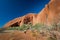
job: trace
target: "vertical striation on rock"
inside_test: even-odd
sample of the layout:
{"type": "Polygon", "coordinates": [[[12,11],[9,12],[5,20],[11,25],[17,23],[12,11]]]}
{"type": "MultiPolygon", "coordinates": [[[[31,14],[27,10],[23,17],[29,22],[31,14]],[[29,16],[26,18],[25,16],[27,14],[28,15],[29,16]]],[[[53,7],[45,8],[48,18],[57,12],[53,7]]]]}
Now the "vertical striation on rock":
{"type": "Polygon", "coordinates": [[[60,20],[60,0],[51,0],[39,14],[38,12],[37,19],[37,24],[39,22],[40,23],[49,24],[49,25],[54,23],[58,23],[60,20]]]}

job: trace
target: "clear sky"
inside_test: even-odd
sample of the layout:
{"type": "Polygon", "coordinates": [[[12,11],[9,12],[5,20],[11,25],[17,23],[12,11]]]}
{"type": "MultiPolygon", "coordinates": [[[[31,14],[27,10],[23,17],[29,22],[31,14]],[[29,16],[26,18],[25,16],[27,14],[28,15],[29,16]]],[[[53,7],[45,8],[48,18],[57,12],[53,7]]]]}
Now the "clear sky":
{"type": "Polygon", "coordinates": [[[24,15],[28,13],[37,13],[42,10],[43,7],[44,9],[45,5],[46,4],[50,1],[48,0],[0,0],[0,27],[1,27],[9,21],[17,17],[23,16],[24,15]]]}

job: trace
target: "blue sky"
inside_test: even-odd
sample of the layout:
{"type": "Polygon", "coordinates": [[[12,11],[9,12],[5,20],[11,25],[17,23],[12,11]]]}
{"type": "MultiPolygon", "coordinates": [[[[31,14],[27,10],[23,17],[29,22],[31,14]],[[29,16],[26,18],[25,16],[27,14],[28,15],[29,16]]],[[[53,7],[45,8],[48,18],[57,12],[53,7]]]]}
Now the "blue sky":
{"type": "Polygon", "coordinates": [[[0,27],[4,27],[2,26],[8,22],[13,19],[24,15],[28,13],[37,13],[41,11],[45,6],[45,4],[46,4],[50,1],[48,0],[0,0],[0,27]]]}

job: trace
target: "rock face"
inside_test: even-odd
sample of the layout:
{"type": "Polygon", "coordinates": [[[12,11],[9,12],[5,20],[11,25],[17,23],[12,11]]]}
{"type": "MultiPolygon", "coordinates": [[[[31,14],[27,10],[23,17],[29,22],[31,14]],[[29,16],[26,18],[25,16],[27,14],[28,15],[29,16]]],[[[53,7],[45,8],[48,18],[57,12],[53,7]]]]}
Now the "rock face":
{"type": "Polygon", "coordinates": [[[28,24],[32,23],[33,25],[39,23],[41,23],[49,25],[55,23],[56,23],[56,24],[60,22],[60,0],[52,0],[45,6],[46,7],[42,9],[42,11],[37,14],[33,14],[31,13],[21,17],[15,19],[7,23],[4,27],[14,27],[12,26],[16,27],[14,26],[20,26],[24,24],[28,24]]]}
{"type": "Polygon", "coordinates": [[[36,14],[29,13],[29,14],[23,16],[10,21],[11,22],[9,22],[3,27],[15,27],[20,26],[24,24],[30,24],[31,23],[32,25],[34,21],[32,21],[36,19],[34,18],[38,15],[36,14]]]}
{"type": "Polygon", "coordinates": [[[60,22],[60,0],[52,0],[44,7],[46,8],[42,8],[44,9],[39,13],[38,12],[37,19],[37,23],[41,23],[49,25],[55,23],[56,23],[56,24],[60,22]]]}

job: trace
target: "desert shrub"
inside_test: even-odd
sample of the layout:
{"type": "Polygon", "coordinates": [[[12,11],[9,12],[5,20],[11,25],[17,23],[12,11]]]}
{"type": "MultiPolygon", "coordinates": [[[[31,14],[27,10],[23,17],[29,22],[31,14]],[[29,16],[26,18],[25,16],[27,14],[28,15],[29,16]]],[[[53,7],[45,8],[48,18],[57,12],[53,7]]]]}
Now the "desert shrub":
{"type": "Polygon", "coordinates": [[[54,23],[52,24],[47,28],[51,31],[55,30],[53,31],[59,31],[60,29],[60,23],[54,23]]]}
{"type": "Polygon", "coordinates": [[[54,38],[50,37],[46,40],[56,40],[54,38]]]}
{"type": "Polygon", "coordinates": [[[44,24],[39,24],[39,23],[35,25],[32,27],[32,30],[36,30],[40,31],[42,28],[43,30],[44,24]]]}
{"type": "Polygon", "coordinates": [[[48,37],[47,40],[57,40],[56,36],[52,36],[54,37],[48,37]]]}
{"type": "Polygon", "coordinates": [[[45,27],[47,26],[43,24],[39,24],[39,23],[35,25],[29,24],[23,24],[22,26],[14,27],[7,28],[10,30],[21,30],[22,31],[30,29],[31,30],[35,30],[39,31],[45,29],[45,30],[49,28],[45,27]]]}
{"type": "Polygon", "coordinates": [[[27,30],[29,28],[28,25],[24,24],[21,26],[20,25],[20,30],[27,30]]]}
{"type": "Polygon", "coordinates": [[[24,24],[21,26],[15,27],[11,27],[7,29],[9,30],[21,30],[22,31],[27,30],[32,26],[24,24]]]}
{"type": "Polygon", "coordinates": [[[42,24],[37,23],[37,24],[34,25],[30,24],[23,24],[22,26],[14,27],[7,28],[10,30],[21,30],[22,31],[30,29],[31,30],[36,30],[41,31],[39,30],[48,31],[57,30],[57,28],[60,28],[60,24],[56,25],[57,24],[51,24],[53,25],[49,26],[42,24]]]}
{"type": "Polygon", "coordinates": [[[19,30],[17,29],[21,27],[9,27],[8,30],[19,30]]]}

